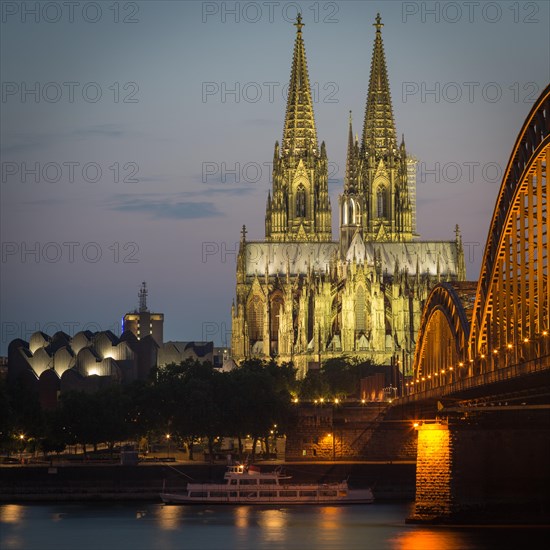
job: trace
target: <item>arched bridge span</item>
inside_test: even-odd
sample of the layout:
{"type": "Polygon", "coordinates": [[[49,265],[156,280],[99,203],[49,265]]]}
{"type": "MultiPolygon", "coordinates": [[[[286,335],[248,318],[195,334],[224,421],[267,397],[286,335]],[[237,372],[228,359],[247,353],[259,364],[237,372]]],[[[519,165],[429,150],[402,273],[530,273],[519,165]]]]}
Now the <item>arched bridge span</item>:
{"type": "Polygon", "coordinates": [[[446,282],[433,288],[424,309],[413,367],[412,391],[420,391],[455,382],[460,379],[498,372],[516,365],[532,365],[533,369],[547,369],[550,362],[540,360],[550,355],[550,282],[548,278],[548,263],[550,256],[550,239],[548,233],[548,167],[550,163],[550,86],[548,86],[534,105],[518,135],[505,171],[491,222],[478,283],[463,283],[462,295],[457,287],[446,282]]]}

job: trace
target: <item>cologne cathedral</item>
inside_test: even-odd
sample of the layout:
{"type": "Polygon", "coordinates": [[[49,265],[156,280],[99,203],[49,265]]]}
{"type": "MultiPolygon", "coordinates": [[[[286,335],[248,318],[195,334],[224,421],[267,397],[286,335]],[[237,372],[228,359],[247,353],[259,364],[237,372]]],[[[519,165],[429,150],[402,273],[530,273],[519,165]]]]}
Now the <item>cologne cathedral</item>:
{"type": "Polygon", "coordinates": [[[282,141],[275,143],[273,163],[273,187],[267,198],[264,241],[248,241],[244,225],[237,260],[236,300],[232,307],[232,356],[237,361],[250,357],[275,358],[279,361],[293,361],[301,376],[330,357],[343,356],[369,358],[380,364],[389,364],[393,357],[411,357],[414,351],[423,305],[432,286],[439,281],[463,281],[466,275],[461,238],[457,227],[454,241],[422,241],[415,232],[416,160],[406,152],[404,137],[398,146],[382,37],[382,24],[379,14],[374,25],[376,29],[361,142],[353,134],[350,115],[344,187],[339,197],[339,241],[332,240],[332,210],[328,189],[328,158],[325,143],[318,143],[302,29],[304,25],[299,14],[296,24],[296,34],[282,141]]]}

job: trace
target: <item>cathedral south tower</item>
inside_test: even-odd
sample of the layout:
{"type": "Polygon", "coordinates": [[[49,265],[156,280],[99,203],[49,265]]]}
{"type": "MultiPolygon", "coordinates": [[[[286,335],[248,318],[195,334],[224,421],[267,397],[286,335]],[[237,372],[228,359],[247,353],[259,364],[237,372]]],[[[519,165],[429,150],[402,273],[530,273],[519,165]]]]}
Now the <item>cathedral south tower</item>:
{"type": "Polygon", "coordinates": [[[379,13],[374,24],[376,29],[364,120],[361,146],[353,137],[351,115],[350,116],[344,192],[340,198],[340,220],[341,244],[343,249],[347,248],[356,232],[359,232],[364,240],[375,241],[412,241],[415,232],[413,207],[415,184],[414,159],[406,154],[404,137],[398,147],[383,43],[381,19],[379,13]],[[412,163],[413,170],[409,170],[412,163]]]}

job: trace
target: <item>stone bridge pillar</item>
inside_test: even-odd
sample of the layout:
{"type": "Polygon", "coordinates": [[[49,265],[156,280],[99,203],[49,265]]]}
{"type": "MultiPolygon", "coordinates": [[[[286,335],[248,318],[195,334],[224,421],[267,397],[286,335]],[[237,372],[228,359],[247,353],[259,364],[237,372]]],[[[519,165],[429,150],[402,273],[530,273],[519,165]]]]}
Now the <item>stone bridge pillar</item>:
{"type": "Polygon", "coordinates": [[[451,468],[452,463],[451,434],[448,424],[439,423],[421,424],[418,428],[416,483],[416,490],[414,514],[409,521],[431,521],[439,518],[443,520],[450,517],[452,513],[451,468]]]}
{"type": "Polygon", "coordinates": [[[415,509],[408,522],[443,523],[538,523],[550,521],[550,417],[548,409],[522,412],[517,410],[508,412],[491,412],[459,418],[439,423],[421,423],[417,428],[418,434],[415,509]]]}

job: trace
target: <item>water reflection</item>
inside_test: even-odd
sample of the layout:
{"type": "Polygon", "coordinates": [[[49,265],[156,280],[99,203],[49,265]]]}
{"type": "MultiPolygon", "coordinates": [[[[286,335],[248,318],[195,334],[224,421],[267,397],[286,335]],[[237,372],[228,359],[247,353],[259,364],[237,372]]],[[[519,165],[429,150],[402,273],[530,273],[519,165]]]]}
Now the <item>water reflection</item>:
{"type": "Polygon", "coordinates": [[[258,525],[262,528],[262,539],[268,542],[280,542],[284,541],[286,534],[287,520],[285,510],[274,510],[263,510],[259,511],[258,525]]]}
{"type": "Polygon", "coordinates": [[[22,520],[24,507],[21,505],[11,504],[8,504],[0,506],[0,523],[17,523],[22,520]]]}
{"type": "Polygon", "coordinates": [[[391,547],[397,550],[466,550],[471,547],[460,532],[454,531],[441,531],[436,528],[428,529],[420,528],[422,529],[413,528],[409,531],[401,532],[394,540],[394,545],[391,547]]]}
{"type": "Polygon", "coordinates": [[[333,507],[327,506],[319,509],[320,515],[320,520],[319,527],[321,532],[320,535],[324,538],[330,540],[335,540],[342,526],[343,518],[342,519],[343,508],[334,506],[333,507]]]}
{"type": "Polygon", "coordinates": [[[0,505],[0,550],[149,550],[195,550],[236,548],[250,550],[302,550],[309,547],[318,550],[332,550],[339,548],[354,550],[484,550],[491,548],[514,550],[527,546],[542,535],[548,537],[548,530],[488,528],[406,525],[408,504],[385,504],[343,507],[335,506],[291,506],[284,508],[253,506],[164,506],[160,504],[119,503],[115,504],[67,503],[63,504],[0,505]]]}
{"type": "Polygon", "coordinates": [[[181,506],[164,506],[160,508],[158,516],[158,524],[161,529],[169,531],[178,529],[183,518],[185,507],[181,506]]]}
{"type": "Polygon", "coordinates": [[[235,524],[238,529],[245,529],[249,527],[250,507],[240,506],[235,509],[235,524]]]}

